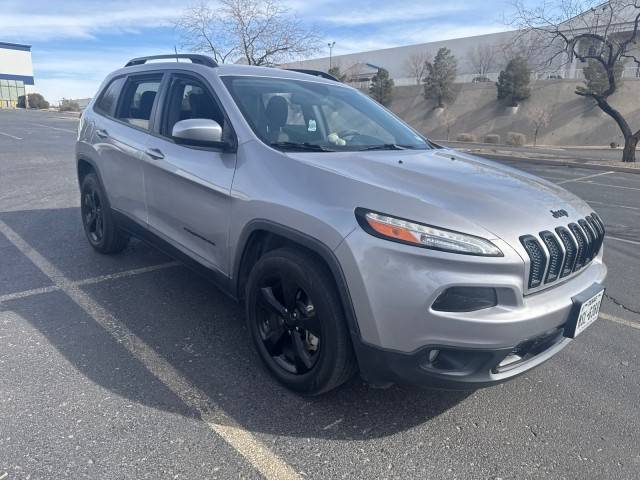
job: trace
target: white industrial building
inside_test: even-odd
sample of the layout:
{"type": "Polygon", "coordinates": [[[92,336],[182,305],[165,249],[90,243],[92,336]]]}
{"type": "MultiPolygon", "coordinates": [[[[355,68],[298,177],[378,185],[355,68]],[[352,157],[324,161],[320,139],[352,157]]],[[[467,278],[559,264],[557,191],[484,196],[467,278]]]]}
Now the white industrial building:
{"type": "Polygon", "coordinates": [[[0,108],[15,108],[18,103],[18,99],[28,93],[33,92],[34,79],[30,45],[0,42],[0,108]]]}
{"type": "MultiPolygon", "coordinates": [[[[410,66],[413,57],[427,56],[431,60],[440,48],[445,47],[451,50],[458,62],[458,82],[469,82],[479,74],[475,70],[469,57],[474,49],[484,46],[496,49],[494,64],[487,76],[493,80],[497,78],[500,50],[503,45],[508,45],[515,36],[515,32],[501,32],[492,34],[425,43],[342,55],[300,61],[285,64],[289,68],[313,69],[327,71],[331,65],[340,67],[341,72],[347,75],[347,79],[352,83],[365,82],[376,73],[379,67],[388,70],[396,85],[410,85],[416,83],[416,77],[412,74],[410,66]]],[[[336,51],[340,45],[335,46],[336,51]]]]}
{"type": "MultiPolygon", "coordinates": [[[[577,58],[558,57],[554,66],[539,66],[536,57],[536,39],[516,31],[506,31],[491,34],[424,43],[370,51],[305,60],[289,63],[283,66],[289,68],[310,69],[328,71],[331,66],[340,68],[341,73],[346,74],[346,81],[358,87],[366,87],[379,68],[386,69],[397,86],[419,84],[411,66],[419,58],[432,60],[440,48],[447,47],[457,59],[457,83],[466,83],[481,81],[495,81],[510,58],[517,54],[524,54],[535,68],[534,74],[536,79],[583,79],[583,65],[577,58]],[[481,63],[478,58],[484,57],[481,63]]],[[[622,10],[610,24],[610,31],[622,34],[633,31],[636,12],[633,6],[622,10]]],[[[575,33],[582,33],[587,30],[582,25],[595,25],[590,17],[595,11],[590,10],[564,23],[565,28],[575,33]]],[[[623,78],[640,78],[638,66],[632,62],[626,62],[623,78]]],[[[578,49],[586,49],[590,47],[583,41],[578,45],[578,49]]],[[[339,43],[332,49],[339,50],[339,43]]],[[[425,31],[425,38],[430,35],[425,31]]]]}

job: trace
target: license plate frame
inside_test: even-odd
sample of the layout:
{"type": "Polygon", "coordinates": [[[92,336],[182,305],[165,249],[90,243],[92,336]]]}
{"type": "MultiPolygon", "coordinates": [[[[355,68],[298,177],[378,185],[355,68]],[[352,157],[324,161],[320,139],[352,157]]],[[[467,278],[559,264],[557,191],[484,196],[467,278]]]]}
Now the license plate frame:
{"type": "Polygon", "coordinates": [[[564,332],[564,336],[570,338],[575,338],[583,332],[598,319],[601,305],[604,297],[605,289],[601,284],[594,284],[591,287],[572,298],[573,306],[570,314],[569,319],[565,325],[564,332]]]}

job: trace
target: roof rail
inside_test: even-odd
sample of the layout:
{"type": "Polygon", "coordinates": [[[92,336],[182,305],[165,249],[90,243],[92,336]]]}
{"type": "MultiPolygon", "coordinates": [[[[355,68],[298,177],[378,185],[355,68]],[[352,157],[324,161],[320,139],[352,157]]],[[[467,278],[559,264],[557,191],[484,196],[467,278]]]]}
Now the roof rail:
{"type": "Polygon", "coordinates": [[[297,72],[315,76],[323,78],[334,81],[339,82],[337,78],[332,75],[325,72],[319,70],[303,69],[298,69],[286,68],[288,69],[283,69],[285,70],[297,72]]]}
{"type": "Polygon", "coordinates": [[[162,59],[179,61],[177,59],[189,59],[193,63],[212,67],[216,67],[219,65],[210,57],[205,55],[195,54],[166,54],[164,55],[158,55],[134,58],[127,62],[125,66],[126,67],[145,64],[147,62],[151,60],[158,60],[162,59]]]}

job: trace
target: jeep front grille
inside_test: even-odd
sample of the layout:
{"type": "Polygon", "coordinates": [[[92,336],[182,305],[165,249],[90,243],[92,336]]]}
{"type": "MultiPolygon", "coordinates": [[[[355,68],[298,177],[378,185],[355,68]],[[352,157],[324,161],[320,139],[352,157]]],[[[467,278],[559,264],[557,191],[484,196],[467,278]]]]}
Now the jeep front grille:
{"type": "Polygon", "coordinates": [[[536,236],[532,235],[522,235],[520,240],[530,260],[529,268],[528,289],[535,289],[552,283],[580,270],[589,264],[598,254],[602,246],[605,234],[604,224],[597,215],[594,213],[565,227],[556,227],[555,232],[543,231],[536,236]]]}

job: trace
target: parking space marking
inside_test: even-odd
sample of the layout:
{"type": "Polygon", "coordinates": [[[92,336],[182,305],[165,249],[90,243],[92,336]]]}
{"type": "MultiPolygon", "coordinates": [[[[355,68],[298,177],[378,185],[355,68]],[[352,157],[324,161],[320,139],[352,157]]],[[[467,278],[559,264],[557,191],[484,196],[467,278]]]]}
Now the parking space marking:
{"type": "Polygon", "coordinates": [[[79,287],[78,283],[68,280],[61,271],[34,249],[18,234],[0,219],[0,232],[24,255],[88,315],[101,326],[121,345],[125,348],[152,374],[188,406],[198,412],[204,423],[240,454],[267,479],[302,479],[294,470],[250,433],[229,416],[204,392],[190,382],[164,358],[79,287]]]}
{"type": "Polygon", "coordinates": [[[635,329],[640,330],[640,323],[634,322],[605,313],[602,312],[598,315],[602,318],[609,321],[630,327],[635,329]]]}
{"type": "Polygon", "coordinates": [[[573,179],[569,179],[558,182],[558,185],[560,185],[573,182],[580,182],[585,180],[611,174],[616,172],[612,171],[606,171],[608,172],[603,172],[586,176],[580,177],[573,179]]]}
{"type": "Polygon", "coordinates": [[[1,135],[17,140],[23,140],[23,138],[12,135],[4,132],[0,132],[0,136],[1,135]]]}
{"type": "Polygon", "coordinates": [[[601,202],[593,200],[584,200],[591,204],[603,205],[604,206],[614,207],[628,209],[638,211],[640,211],[639,207],[628,206],[624,205],[601,202]]]}
{"type": "Polygon", "coordinates": [[[575,182],[580,183],[591,185],[605,186],[606,187],[622,189],[629,190],[640,191],[640,188],[609,184],[596,182],[578,180],[574,180],[575,182]]]}
{"type": "Polygon", "coordinates": [[[51,129],[61,131],[73,133],[77,133],[77,130],[57,127],[52,126],[44,124],[36,123],[31,123],[31,125],[33,125],[51,129]]]}
{"type": "Polygon", "coordinates": [[[8,294],[0,295],[0,304],[6,302],[19,299],[42,294],[49,293],[60,290],[59,286],[54,285],[50,286],[32,289],[27,290],[8,294]]]}
{"type": "MultiPolygon", "coordinates": [[[[90,285],[110,280],[120,279],[177,266],[182,265],[178,262],[173,261],[165,263],[113,273],[75,281],[69,281],[70,284],[78,286],[90,285]]],[[[56,291],[61,290],[60,286],[56,285],[37,288],[23,291],[0,295],[0,303],[42,294],[49,293],[56,291]]]]}
{"type": "Polygon", "coordinates": [[[625,243],[627,243],[635,245],[640,245],[640,241],[638,241],[626,239],[621,238],[608,235],[606,235],[606,238],[617,241],[625,243]]]}
{"type": "Polygon", "coordinates": [[[79,286],[90,285],[105,281],[125,278],[151,272],[168,268],[170,268],[182,265],[180,262],[175,261],[171,261],[165,263],[118,272],[76,281],[72,283],[79,286]]]}

